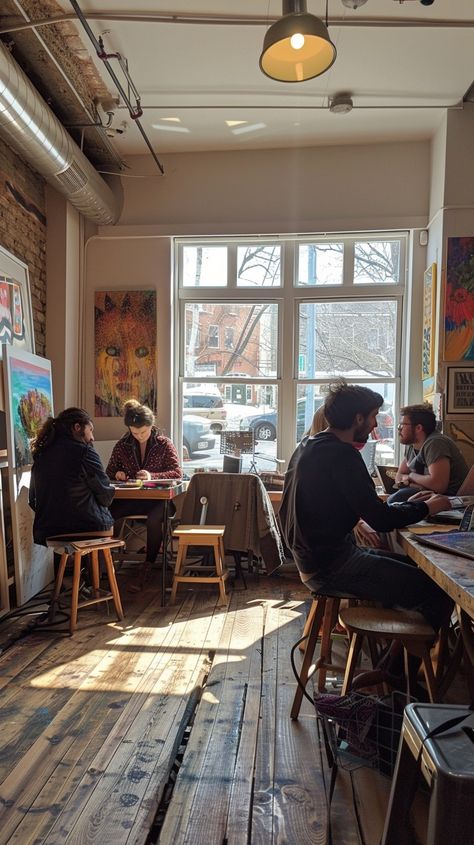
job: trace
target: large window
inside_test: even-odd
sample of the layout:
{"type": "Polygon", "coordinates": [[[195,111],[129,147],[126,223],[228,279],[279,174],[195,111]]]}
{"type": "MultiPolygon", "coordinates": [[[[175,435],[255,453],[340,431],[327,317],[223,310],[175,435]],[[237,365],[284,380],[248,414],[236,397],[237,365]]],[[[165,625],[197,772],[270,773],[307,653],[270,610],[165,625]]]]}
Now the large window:
{"type": "Polygon", "coordinates": [[[176,240],[179,317],[179,386],[176,416],[187,469],[222,469],[222,431],[245,431],[248,451],[243,457],[244,469],[254,462],[260,470],[276,469],[276,457],[288,460],[295,445],[309,427],[314,413],[324,403],[325,387],[334,377],[343,376],[349,381],[370,386],[385,398],[374,435],[377,462],[392,463],[394,459],[395,410],[400,396],[401,332],[405,274],[406,233],[295,238],[176,240]],[[210,397],[216,398],[210,413],[210,397]]]}

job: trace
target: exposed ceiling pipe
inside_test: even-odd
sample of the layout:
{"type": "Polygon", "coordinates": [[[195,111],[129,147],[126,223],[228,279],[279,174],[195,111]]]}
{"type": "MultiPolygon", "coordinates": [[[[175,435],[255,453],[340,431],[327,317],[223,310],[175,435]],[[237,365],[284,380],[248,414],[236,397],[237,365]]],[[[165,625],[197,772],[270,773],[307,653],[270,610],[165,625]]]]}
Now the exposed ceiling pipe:
{"type": "Polygon", "coordinates": [[[121,210],[119,202],[111,190],[66,131],[4,46],[0,42],[0,135],[7,143],[57,190],[61,193],[86,217],[100,224],[116,223],[121,210]]]}

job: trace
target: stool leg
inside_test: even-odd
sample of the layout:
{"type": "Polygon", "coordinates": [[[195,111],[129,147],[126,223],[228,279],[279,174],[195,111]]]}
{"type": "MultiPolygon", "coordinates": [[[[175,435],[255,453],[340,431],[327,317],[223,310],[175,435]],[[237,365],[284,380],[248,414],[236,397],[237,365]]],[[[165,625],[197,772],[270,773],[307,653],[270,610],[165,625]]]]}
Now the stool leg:
{"type": "MultiPolygon", "coordinates": [[[[318,604],[318,599],[314,598],[311,605],[304,627],[303,633],[303,637],[307,636],[311,629],[313,621],[314,616],[316,612],[318,604]]],[[[305,640],[299,644],[299,650],[304,653],[306,646],[306,642],[305,640]]]]}
{"type": "Polygon", "coordinates": [[[187,550],[187,546],[182,541],[179,537],[178,543],[177,560],[176,558],[175,570],[173,578],[172,589],[170,599],[170,604],[173,605],[176,600],[176,595],[179,582],[177,577],[181,574],[186,556],[187,550]]]}
{"type": "Polygon", "coordinates": [[[73,579],[71,601],[70,634],[73,634],[77,626],[77,616],[79,596],[80,575],[82,555],[80,551],[76,551],[74,555],[73,572],[73,579]]]}
{"type": "MultiPolygon", "coordinates": [[[[326,598],[320,597],[317,601],[317,607],[312,619],[312,623],[306,644],[300,676],[301,684],[305,687],[308,681],[310,669],[317,641],[322,620],[324,615],[326,604],[326,598]]],[[[298,717],[303,696],[303,690],[298,684],[297,686],[290,714],[292,720],[296,720],[298,717]]]]}
{"type": "Polygon", "coordinates": [[[63,582],[66,565],[69,557],[67,553],[61,555],[60,562],[54,588],[50,603],[48,615],[48,619],[51,623],[54,617],[55,607],[60,595],[61,587],[63,582]]]}
{"type": "Polygon", "coordinates": [[[351,638],[347,661],[346,666],[346,670],[341,691],[341,695],[346,695],[352,684],[353,679],[357,663],[363,643],[363,635],[357,633],[353,633],[351,638]]]}
{"type": "Polygon", "coordinates": [[[99,566],[98,551],[94,549],[91,553],[91,574],[92,586],[95,599],[99,596],[99,566]]]}
{"type": "MultiPolygon", "coordinates": [[[[405,727],[403,726],[387,811],[381,845],[408,845],[413,841],[408,825],[408,816],[416,788],[418,776],[418,764],[405,738],[405,727]]],[[[446,838],[445,842],[450,841],[446,838]]]]}
{"type": "Polygon", "coordinates": [[[123,620],[124,616],[120,595],[117,583],[110,549],[106,548],[102,550],[104,557],[105,565],[109,583],[109,587],[112,594],[115,608],[118,619],[123,620]]]}
{"type": "Polygon", "coordinates": [[[213,549],[216,568],[216,572],[219,578],[219,583],[218,581],[220,598],[219,605],[228,605],[228,597],[226,593],[224,580],[223,576],[224,572],[224,552],[222,538],[218,537],[216,541],[213,544],[213,549]]]}
{"type": "Polygon", "coordinates": [[[318,691],[324,692],[326,681],[326,672],[327,666],[331,664],[332,642],[332,631],[337,620],[339,611],[340,599],[336,598],[328,598],[326,602],[326,606],[323,620],[320,653],[320,657],[316,666],[318,670],[318,691]]]}

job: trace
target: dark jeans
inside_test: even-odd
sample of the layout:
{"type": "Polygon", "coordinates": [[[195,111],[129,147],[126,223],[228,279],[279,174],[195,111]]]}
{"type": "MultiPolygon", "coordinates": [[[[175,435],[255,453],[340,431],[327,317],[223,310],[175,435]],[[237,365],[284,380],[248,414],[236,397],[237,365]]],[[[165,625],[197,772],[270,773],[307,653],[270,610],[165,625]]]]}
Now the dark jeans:
{"type": "Polygon", "coordinates": [[[162,543],[163,527],[164,503],[163,501],[149,499],[145,500],[122,499],[113,501],[110,507],[110,510],[115,521],[125,517],[142,514],[147,516],[146,529],[146,558],[148,562],[154,563],[158,555],[162,543]]]}
{"type": "Polygon", "coordinates": [[[347,555],[333,562],[326,578],[315,576],[304,584],[310,589],[322,592],[337,592],[362,599],[377,601],[388,607],[398,606],[407,609],[420,611],[436,632],[452,610],[453,602],[427,575],[403,555],[355,546],[350,547],[347,555]]]}

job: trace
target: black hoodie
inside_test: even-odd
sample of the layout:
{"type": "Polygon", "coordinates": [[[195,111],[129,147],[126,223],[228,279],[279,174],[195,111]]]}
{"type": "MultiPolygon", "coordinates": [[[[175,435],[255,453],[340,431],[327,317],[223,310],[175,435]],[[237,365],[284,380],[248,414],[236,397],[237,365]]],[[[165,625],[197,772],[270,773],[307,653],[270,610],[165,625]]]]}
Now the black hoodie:
{"type": "Polygon", "coordinates": [[[374,484],[359,452],[350,444],[344,442],[331,432],[323,432],[314,436],[305,438],[299,445],[291,458],[286,475],[279,519],[286,544],[292,552],[299,571],[307,575],[319,575],[325,577],[333,561],[349,553],[353,547],[350,533],[361,517],[376,531],[387,531],[414,523],[426,517],[429,507],[423,502],[418,502],[389,505],[381,502],[376,493],[374,484]]]}

